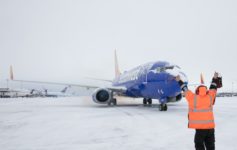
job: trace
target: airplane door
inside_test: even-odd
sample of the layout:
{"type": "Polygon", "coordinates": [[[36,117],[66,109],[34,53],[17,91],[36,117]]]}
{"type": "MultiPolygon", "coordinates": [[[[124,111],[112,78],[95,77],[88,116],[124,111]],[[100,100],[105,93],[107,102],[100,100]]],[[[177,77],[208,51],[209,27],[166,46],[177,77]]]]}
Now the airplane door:
{"type": "Polygon", "coordinates": [[[147,77],[148,69],[143,66],[143,67],[140,68],[139,73],[140,82],[144,83],[145,85],[147,82],[147,77]]]}

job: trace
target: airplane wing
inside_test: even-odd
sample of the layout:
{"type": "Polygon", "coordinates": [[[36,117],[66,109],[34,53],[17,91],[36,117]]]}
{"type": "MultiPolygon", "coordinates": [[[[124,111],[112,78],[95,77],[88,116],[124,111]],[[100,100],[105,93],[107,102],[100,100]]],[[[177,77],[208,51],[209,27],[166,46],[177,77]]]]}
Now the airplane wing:
{"type": "MultiPolygon", "coordinates": [[[[14,79],[11,81],[19,82],[34,83],[48,84],[59,85],[66,85],[80,87],[90,89],[94,89],[101,88],[101,86],[87,85],[79,84],[63,83],[53,82],[37,81],[21,80],[14,80],[14,79]]],[[[124,92],[128,89],[124,87],[116,87],[111,86],[107,87],[103,87],[106,88],[114,92],[118,92],[119,93],[124,92]]]]}
{"type": "Polygon", "coordinates": [[[101,79],[97,78],[87,77],[86,79],[96,80],[99,81],[103,81],[112,83],[112,80],[105,79],[101,79]]]}
{"type": "Polygon", "coordinates": [[[13,80],[15,79],[11,80],[11,81],[20,82],[32,83],[45,84],[62,85],[67,85],[79,87],[90,88],[98,88],[98,86],[87,85],[77,84],[65,83],[51,82],[40,81],[36,81],[22,80],[13,80]]]}
{"type": "MultiPolygon", "coordinates": [[[[22,82],[35,83],[42,84],[46,84],[61,85],[65,85],[79,87],[90,89],[105,88],[112,91],[113,92],[118,93],[116,94],[121,94],[126,92],[127,91],[126,87],[116,87],[118,86],[114,87],[113,86],[105,87],[104,87],[92,85],[75,84],[67,83],[50,82],[41,81],[37,81],[21,80],[16,80],[14,79],[13,68],[14,67],[10,66],[10,77],[11,81],[22,82]]],[[[116,49],[115,52],[115,73],[117,76],[121,74],[120,73],[117,60],[116,49]]],[[[89,79],[104,81],[112,83],[112,80],[108,80],[95,78],[91,78],[89,79]]]]}
{"type": "MultiPolygon", "coordinates": [[[[42,81],[38,81],[22,80],[18,80],[14,79],[13,68],[14,67],[10,66],[10,79],[11,81],[20,82],[32,83],[45,84],[61,85],[68,85],[72,86],[81,87],[89,89],[93,88],[92,89],[100,88],[98,87],[100,86],[88,85],[78,84],[66,83],[52,82],[42,81]]],[[[110,80],[104,80],[102,81],[113,82],[110,80]]],[[[95,78],[94,80],[101,80],[103,79],[99,79],[95,78]]]]}

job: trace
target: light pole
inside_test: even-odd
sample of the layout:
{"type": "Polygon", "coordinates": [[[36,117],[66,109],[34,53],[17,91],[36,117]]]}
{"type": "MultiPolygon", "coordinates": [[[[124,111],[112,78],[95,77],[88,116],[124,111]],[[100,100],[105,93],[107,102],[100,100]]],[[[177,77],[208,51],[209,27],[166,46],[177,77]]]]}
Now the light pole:
{"type": "Polygon", "coordinates": [[[7,82],[7,88],[9,88],[9,80],[7,79],[6,78],[7,82]]]}
{"type": "Polygon", "coordinates": [[[234,82],[232,82],[232,98],[234,95],[234,82]]]}

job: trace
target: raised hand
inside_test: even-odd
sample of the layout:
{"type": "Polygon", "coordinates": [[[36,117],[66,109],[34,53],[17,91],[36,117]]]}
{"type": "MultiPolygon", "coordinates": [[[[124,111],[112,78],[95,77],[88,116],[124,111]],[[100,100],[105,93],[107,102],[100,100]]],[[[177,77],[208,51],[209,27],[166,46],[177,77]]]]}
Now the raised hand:
{"type": "Polygon", "coordinates": [[[217,72],[215,72],[214,75],[213,79],[214,77],[215,79],[218,78],[219,73],[217,72]]]}

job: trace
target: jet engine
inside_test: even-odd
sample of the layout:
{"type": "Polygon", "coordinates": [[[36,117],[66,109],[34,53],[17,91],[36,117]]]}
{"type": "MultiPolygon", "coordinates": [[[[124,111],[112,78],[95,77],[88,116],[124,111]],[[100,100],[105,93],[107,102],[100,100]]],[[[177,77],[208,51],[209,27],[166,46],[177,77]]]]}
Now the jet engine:
{"type": "Polygon", "coordinates": [[[111,100],[112,96],[112,92],[108,89],[102,88],[98,88],[100,89],[96,89],[93,94],[92,97],[93,97],[93,101],[96,103],[102,104],[106,104],[111,100]]]}

